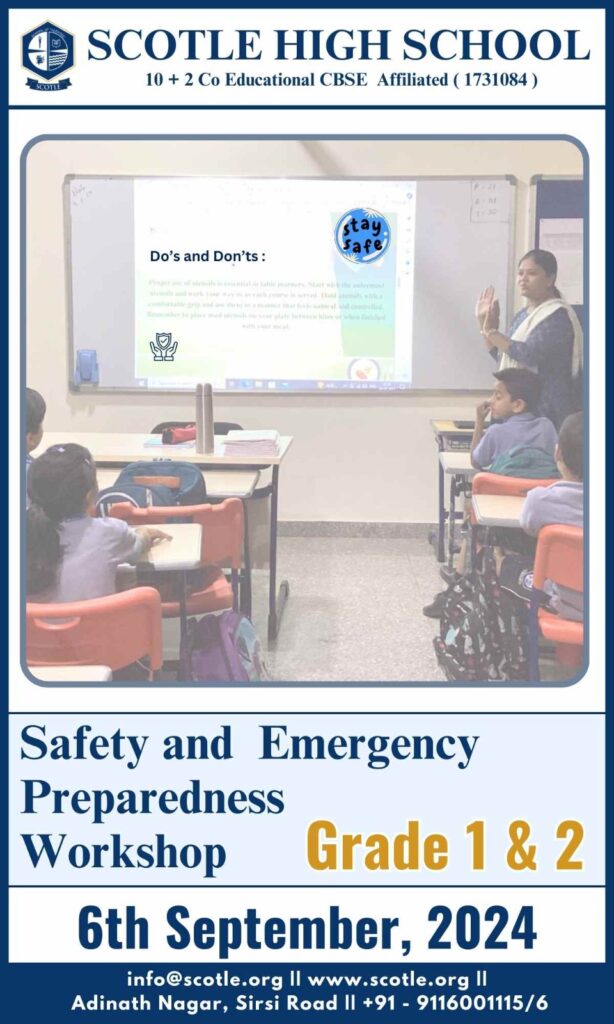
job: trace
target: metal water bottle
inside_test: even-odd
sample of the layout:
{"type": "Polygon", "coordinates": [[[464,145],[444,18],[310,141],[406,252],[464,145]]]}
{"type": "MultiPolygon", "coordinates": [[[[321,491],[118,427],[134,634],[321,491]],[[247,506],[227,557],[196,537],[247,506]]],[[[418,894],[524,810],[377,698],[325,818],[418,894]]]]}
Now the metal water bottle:
{"type": "Polygon", "coordinates": [[[206,453],[214,453],[214,425],[213,402],[213,389],[210,383],[203,384],[203,411],[204,433],[204,447],[203,451],[206,453]]]}
{"type": "Polygon", "coordinates": [[[196,388],[195,409],[196,439],[196,452],[203,453],[205,450],[204,411],[204,385],[198,384],[196,388]]]}

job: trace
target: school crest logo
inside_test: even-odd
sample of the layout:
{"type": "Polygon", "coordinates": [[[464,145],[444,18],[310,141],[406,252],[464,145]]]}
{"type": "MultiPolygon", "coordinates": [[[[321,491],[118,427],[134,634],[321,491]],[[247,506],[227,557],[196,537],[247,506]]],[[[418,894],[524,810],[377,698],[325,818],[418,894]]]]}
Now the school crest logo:
{"type": "Polygon", "coordinates": [[[57,91],[67,89],[71,84],[68,78],[55,82],[50,81],[73,66],[74,48],[72,35],[49,22],[46,22],[22,37],[22,59],[24,67],[44,80],[40,81],[30,78],[26,80],[27,87],[40,91],[57,91]]]}

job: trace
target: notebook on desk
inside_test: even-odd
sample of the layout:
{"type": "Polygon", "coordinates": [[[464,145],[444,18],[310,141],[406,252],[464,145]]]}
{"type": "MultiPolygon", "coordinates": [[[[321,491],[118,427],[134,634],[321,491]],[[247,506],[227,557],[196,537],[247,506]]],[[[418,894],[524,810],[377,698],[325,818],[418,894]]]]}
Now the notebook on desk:
{"type": "Polygon", "coordinates": [[[248,455],[277,456],[279,452],[279,433],[275,430],[232,430],[224,437],[224,454],[233,456],[248,455]]]}
{"type": "Polygon", "coordinates": [[[473,430],[475,425],[474,420],[454,420],[453,422],[455,427],[458,429],[469,429],[473,430]]]}

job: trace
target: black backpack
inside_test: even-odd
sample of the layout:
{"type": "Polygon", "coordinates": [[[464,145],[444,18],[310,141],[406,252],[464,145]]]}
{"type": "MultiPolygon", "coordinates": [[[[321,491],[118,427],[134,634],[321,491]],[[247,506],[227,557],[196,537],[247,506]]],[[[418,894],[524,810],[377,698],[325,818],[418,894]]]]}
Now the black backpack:
{"type": "Polygon", "coordinates": [[[527,656],[527,613],[523,603],[500,588],[491,548],[484,548],[481,553],[481,565],[469,578],[465,578],[449,589],[440,617],[440,635],[434,639],[434,648],[438,662],[450,681],[484,681],[493,682],[517,680],[526,680],[528,671],[527,656]]]}
{"type": "Polygon", "coordinates": [[[190,463],[164,460],[131,463],[120,472],[115,484],[100,491],[96,503],[97,516],[108,516],[111,505],[126,501],[137,508],[156,506],[191,505],[205,504],[207,500],[205,482],[199,467],[190,463]]]}

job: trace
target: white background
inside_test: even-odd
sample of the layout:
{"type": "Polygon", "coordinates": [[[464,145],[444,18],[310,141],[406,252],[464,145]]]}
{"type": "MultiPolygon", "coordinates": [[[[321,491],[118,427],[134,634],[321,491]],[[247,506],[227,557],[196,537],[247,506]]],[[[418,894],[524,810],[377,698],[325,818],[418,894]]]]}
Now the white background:
{"type": "MultiPolygon", "coordinates": [[[[401,918],[395,936],[411,938],[412,952],[402,963],[408,971],[413,963],[482,962],[573,963],[603,961],[604,954],[604,895],[602,890],[562,889],[426,889],[405,891],[284,889],[276,890],[228,890],[160,889],[135,892],[129,889],[12,889],[9,903],[11,960],[25,962],[193,962],[212,963],[218,959],[215,950],[204,951],[189,947],[184,950],[170,949],[164,937],[171,931],[166,922],[166,910],[177,903],[188,907],[192,921],[200,916],[219,917],[242,916],[247,908],[256,908],[262,917],[327,916],[329,905],[339,905],[343,913],[355,920],[364,916],[401,918]],[[427,944],[436,925],[427,921],[429,909],[442,903],[452,909],[469,904],[482,908],[500,904],[508,908],[512,922],[522,905],[534,905],[538,938],[532,950],[524,949],[522,943],[512,942],[507,950],[462,950],[454,944],[451,950],[427,950],[427,944]],[[78,940],[78,916],[82,907],[88,905],[121,909],[131,904],[150,921],[150,948],[145,950],[84,950],[78,940]],[[24,927],[23,922],[36,921],[36,927],[24,927]]],[[[391,950],[325,950],[283,951],[238,949],[227,962],[301,963],[350,961],[367,963],[402,962],[398,944],[391,950]]],[[[190,996],[207,996],[206,992],[191,991],[190,996]]],[[[156,999],[154,990],[145,990],[145,994],[156,999]]]]}
{"type": "MultiPolygon", "coordinates": [[[[539,102],[550,105],[602,103],[605,35],[603,10],[466,10],[435,11],[411,9],[401,10],[358,11],[355,15],[336,10],[265,10],[257,11],[199,10],[149,11],[140,9],[116,12],[97,10],[12,11],[10,23],[12,65],[9,102],[23,104],[39,103],[41,94],[26,87],[18,39],[48,20],[75,36],[75,66],[67,74],[73,86],[48,98],[54,105],[79,104],[171,103],[176,104],[349,104],[378,105],[426,103],[459,105],[485,102],[510,105],[539,102]],[[494,59],[489,62],[433,59],[403,60],[403,34],[409,29],[423,29],[427,38],[442,27],[453,30],[490,28],[493,37],[503,30],[515,29],[528,39],[533,33],[550,28],[563,37],[566,29],[578,29],[577,54],[591,53],[591,60],[537,60],[529,54],[517,61],[494,59]],[[125,52],[132,57],[143,51],[143,38],[154,29],[164,29],[175,35],[181,29],[222,28],[224,47],[237,28],[260,28],[263,54],[261,60],[191,61],[182,59],[185,43],[179,45],[173,58],[123,60],[114,55],[106,60],[87,60],[88,48],[100,55],[100,50],[87,45],[88,34],[95,29],[111,29],[112,36],[125,29],[141,30],[142,40],[133,35],[125,39],[125,52]],[[348,25],[357,29],[390,29],[389,60],[275,60],[275,29],[322,29],[324,35],[348,25]],[[305,75],[313,71],[317,77],[324,72],[365,72],[369,78],[367,87],[274,88],[184,88],[181,84],[146,87],[147,72],[183,76],[186,71],[218,73],[223,80],[227,71],[256,75],[305,75]],[[376,83],[382,73],[453,74],[477,70],[494,72],[525,71],[539,79],[537,91],[527,85],[520,99],[515,91],[489,99],[462,90],[377,87],[376,83]]],[[[443,54],[458,53],[459,41],[449,37],[440,44],[443,54]]],[[[201,45],[202,52],[208,53],[207,37],[201,45]]]]}
{"type": "Polygon", "coordinates": [[[213,885],[302,884],[437,885],[505,884],[596,885],[604,884],[603,785],[603,720],[601,716],[455,715],[271,715],[263,716],[164,715],[12,716],[12,763],[17,766],[11,785],[10,881],[20,885],[213,885]],[[331,822],[339,833],[394,836],[406,832],[408,821],[419,821],[421,841],[430,833],[447,836],[448,864],[437,871],[424,866],[422,855],[419,868],[388,870],[369,870],[363,863],[365,851],[359,846],[353,869],[317,870],[306,859],[307,826],[322,819],[331,822]],[[81,791],[110,790],[118,807],[122,790],[190,790],[190,780],[197,780],[199,789],[283,791],[284,811],[277,814],[162,813],[154,796],[149,814],[108,813],[97,823],[81,791]],[[264,724],[279,741],[278,753],[291,752],[291,736],[388,737],[388,754],[395,736],[417,737],[478,737],[467,767],[460,742],[443,744],[452,757],[392,759],[388,767],[369,767],[365,743],[359,745],[358,759],[326,757],[320,760],[261,758],[264,724]],[[106,854],[101,867],[74,867],[67,858],[70,845],[108,843],[110,834],[119,834],[125,843],[152,844],[158,832],[176,846],[222,844],[227,862],[205,881],[203,868],[113,868],[106,854]],[[139,766],[128,769],[126,760],[84,758],[75,761],[74,731],[83,723],[90,727],[86,739],[116,733],[148,737],[139,766]],[[167,759],[163,756],[165,736],[216,736],[224,723],[230,725],[232,759],[167,759]],[[535,845],[535,868],[517,871],[508,865],[507,854],[512,844],[509,827],[516,820],[528,821],[531,833],[524,846],[535,845]],[[50,834],[57,850],[63,833],[68,834],[53,868],[45,856],[35,867],[20,836],[50,834]],[[574,857],[583,869],[563,870],[558,862],[572,837],[555,838],[560,822],[579,820],[585,833],[574,857]],[[53,794],[34,800],[34,811],[26,813],[26,779],[35,780],[33,791],[40,794],[43,779],[55,790],[73,795],[84,813],[73,812],[67,796],[57,813],[53,794]],[[485,869],[473,870],[467,826],[478,819],[485,822],[485,869]],[[28,734],[52,747],[53,737],[66,737],[72,759],[40,758],[28,734]]]}

